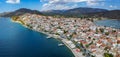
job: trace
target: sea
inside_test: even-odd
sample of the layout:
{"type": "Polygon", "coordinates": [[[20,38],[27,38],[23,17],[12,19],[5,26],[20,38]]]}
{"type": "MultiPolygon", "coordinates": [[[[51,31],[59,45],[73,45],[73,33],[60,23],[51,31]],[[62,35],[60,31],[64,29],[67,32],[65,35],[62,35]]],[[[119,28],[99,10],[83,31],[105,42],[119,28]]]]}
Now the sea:
{"type": "Polygon", "coordinates": [[[99,26],[103,26],[110,27],[118,29],[120,29],[120,20],[114,19],[108,19],[104,20],[96,21],[94,23],[99,26]]]}
{"type": "Polygon", "coordinates": [[[62,43],[62,42],[53,38],[49,39],[47,39],[47,35],[43,34],[39,32],[34,31],[27,28],[26,28],[20,24],[18,23],[12,22],[10,18],[0,18],[0,57],[74,57],[73,53],[67,48],[69,47],[63,46],[58,46],[58,44],[62,43]]]}

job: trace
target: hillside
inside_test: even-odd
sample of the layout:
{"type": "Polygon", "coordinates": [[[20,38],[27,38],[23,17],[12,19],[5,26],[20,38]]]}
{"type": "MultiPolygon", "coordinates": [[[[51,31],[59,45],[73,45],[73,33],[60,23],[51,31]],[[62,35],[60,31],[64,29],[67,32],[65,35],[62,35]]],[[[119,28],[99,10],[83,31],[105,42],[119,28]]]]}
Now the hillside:
{"type": "Polygon", "coordinates": [[[102,17],[113,19],[120,19],[120,10],[109,10],[96,8],[92,8],[78,7],[80,8],[76,8],[67,10],[54,10],[42,12],[44,15],[55,16],[57,15],[67,17],[79,17],[77,18],[82,17],[99,17],[97,18],[102,17]]]}
{"type": "Polygon", "coordinates": [[[104,17],[114,19],[120,19],[120,10],[110,10],[112,11],[102,12],[93,13],[85,14],[89,17],[94,17],[92,16],[97,17],[104,17]]]}
{"type": "Polygon", "coordinates": [[[79,7],[81,8],[77,8],[71,9],[66,11],[65,13],[72,14],[84,14],[88,13],[101,12],[105,12],[109,10],[95,8],[91,8],[79,7]]]}
{"type": "Polygon", "coordinates": [[[76,18],[85,17],[98,17],[96,18],[103,17],[113,19],[120,19],[120,10],[111,10],[111,11],[104,9],[92,8],[78,7],[80,8],[76,8],[67,10],[55,10],[43,11],[41,12],[36,10],[32,10],[24,8],[22,8],[12,12],[8,12],[2,13],[0,15],[2,17],[9,17],[22,15],[26,13],[35,14],[49,16],[58,16],[62,17],[60,16],[67,17],[78,17],[76,18]]]}
{"type": "Polygon", "coordinates": [[[67,10],[51,10],[47,11],[43,12],[45,11],[41,12],[45,15],[58,15],[72,17],[81,17],[81,15],[90,13],[101,12],[105,12],[109,10],[95,8],[91,8],[83,7],[78,7],[80,8],[76,8],[67,10]]]}
{"type": "Polygon", "coordinates": [[[32,10],[24,8],[22,8],[15,11],[6,13],[1,13],[0,16],[3,17],[9,17],[22,15],[26,13],[36,14],[40,14],[41,16],[42,13],[36,10],[32,10]]]}

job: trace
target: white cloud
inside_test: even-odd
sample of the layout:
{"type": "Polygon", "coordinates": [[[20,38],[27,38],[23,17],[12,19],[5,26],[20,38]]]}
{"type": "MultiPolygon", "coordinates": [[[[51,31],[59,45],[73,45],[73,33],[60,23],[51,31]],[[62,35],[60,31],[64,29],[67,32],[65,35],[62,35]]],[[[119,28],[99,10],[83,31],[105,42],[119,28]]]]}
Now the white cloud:
{"type": "Polygon", "coordinates": [[[46,4],[48,3],[44,4],[41,10],[62,10],[75,8],[79,5],[75,4],[71,6],[59,4],[55,5],[56,4],[46,4]]]}
{"type": "Polygon", "coordinates": [[[111,5],[108,7],[113,8],[117,8],[117,6],[111,5]]]}
{"type": "Polygon", "coordinates": [[[106,0],[87,0],[86,2],[88,6],[92,6],[101,5],[101,6],[105,4],[102,2],[106,0]]]}
{"type": "Polygon", "coordinates": [[[40,2],[44,2],[53,3],[58,3],[58,2],[62,3],[63,1],[63,3],[74,2],[84,2],[88,0],[40,0],[40,2]]]}
{"type": "Polygon", "coordinates": [[[88,6],[93,6],[98,4],[98,3],[94,1],[88,0],[87,3],[88,6]]]}
{"type": "Polygon", "coordinates": [[[95,3],[100,2],[105,0],[39,0],[42,2],[47,2],[51,3],[62,2],[72,2],[76,3],[81,2],[88,2],[95,3]]]}
{"type": "Polygon", "coordinates": [[[20,2],[20,0],[7,0],[6,3],[15,4],[21,3],[20,2]]]}
{"type": "Polygon", "coordinates": [[[112,5],[108,6],[111,8],[114,6],[112,5]]]}
{"type": "Polygon", "coordinates": [[[76,3],[81,3],[82,2],[86,3],[87,6],[95,6],[101,4],[99,3],[105,0],[40,0],[40,2],[45,2],[47,3],[43,4],[42,10],[55,9],[56,10],[57,9],[61,10],[59,9],[69,9],[77,7],[78,6],[74,6],[78,4],[76,3]],[[72,6],[67,4],[70,4],[68,3],[74,4],[72,6]]]}

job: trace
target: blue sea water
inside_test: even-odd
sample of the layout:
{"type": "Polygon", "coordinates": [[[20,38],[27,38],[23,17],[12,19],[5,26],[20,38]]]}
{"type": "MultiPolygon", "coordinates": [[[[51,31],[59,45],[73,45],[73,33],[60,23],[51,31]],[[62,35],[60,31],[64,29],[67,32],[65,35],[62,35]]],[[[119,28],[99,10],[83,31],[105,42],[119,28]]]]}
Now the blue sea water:
{"type": "Polygon", "coordinates": [[[109,20],[107,19],[105,20],[96,21],[95,24],[99,26],[104,26],[111,27],[115,28],[120,29],[120,20],[110,19],[109,20]]]}
{"type": "Polygon", "coordinates": [[[45,38],[48,36],[46,35],[41,33],[28,29],[17,23],[12,22],[11,23],[10,18],[0,18],[0,57],[74,57],[74,56],[70,50],[65,46],[58,47],[58,44],[61,43],[61,42],[55,39],[49,39],[45,38]]]}

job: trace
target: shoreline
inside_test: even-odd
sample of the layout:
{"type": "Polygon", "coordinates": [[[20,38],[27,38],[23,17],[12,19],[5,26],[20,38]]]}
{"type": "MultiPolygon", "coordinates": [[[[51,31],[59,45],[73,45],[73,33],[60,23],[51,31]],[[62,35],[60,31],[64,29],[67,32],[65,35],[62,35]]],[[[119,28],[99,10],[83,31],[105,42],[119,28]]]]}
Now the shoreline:
{"type": "MultiPolygon", "coordinates": [[[[75,52],[76,50],[71,48],[64,40],[66,39],[62,40],[62,41],[71,51],[74,55],[76,57],[84,57],[81,53],[81,56],[75,52]]],[[[79,51],[79,53],[80,53],[80,52],[79,51]]]]}
{"type": "MultiPolygon", "coordinates": [[[[40,33],[47,35],[47,36],[51,36],[53,39],[59,40],[59,39],[62,39],[62,40],[60,40],[72,53],[75,57],[79,57],[72,48],[70,48],[70,46],[65,41],[62,41],[67,39],[62,39],[62,38],[56,38],[56,37],[54,37],[53,35],[52,36],[49,34],[42,31],[36,31],[40,33]]],[[[35,32],[36,30],[32,29],[31,30],[34,30],[35,32]]],[[[81,55],[80,57],[82,57],[81,55]]],[[[30,28],[29,28],[30,29],[30,28]]]]}
{"type": "MultiPolygon", "coordinates": [[[[57,38],[52,35],[52,37],[51,35],[47,33],[42,31],[38,31],[34,29],[32,29],[30,28],[18,21],[15,21],[11,19],[12,22],[18,23],[25,27],[26,28],[27,28],[34,31],[44,34],[48,36],[50,36],[54,39],[55,39],[57,40],[62,39],[62,40],[60,40],[72,53],[75,57],[79,57],[76,53],[75,54],[75,49],[73,50],[64,40],[68,40],[67,39],[57,38]]],[[[85,56],[80,56],[80,57],[84,57],[85,56]]]]}
{"type": "MultiPolygon", "coordinates": [[[[31,15],[29,14],[27,15],[28,14],[21,16],[17,19],[12,19],[14,22],[19,23],[20,23],[27,28],[34,31],[42,33],[46,35],[48,35],[48,37],[55,38],[53,39],[59,40],[67,46],[71,51],[75,57],[87,57],[85,56],[89,57],[94,56],[96,57],[98,55],[102,57],[106,55],[103,54],[107,52],[104,51],[107,51],[103,48],[109,47],[113,47],[112,51],[110,50],[112,54],[111,55],[115,56],[114,52],[113,51],[113,49],[114,49],[118,48],[117,49],[120,47],[114,46],[114,44],[117,45],[120,43],[116,42],[120,40],[119,39],[118,35],[120,34],[119,29],[111,28],[113,27],[100,26],[96,25],[93,21],[97,19],[95,19],[91,20],[91,18],[87,19],[71,18],[70,19],[64,18],[55,18],[42,16],[38,15],[33,15],[35,14],[31,15]],[[111,45],[106,45],[109,43],[111,45]],[[114,41],[112,41],[113,39],[114,41]],[[116,39],[117,41],[115,41],[116,39]],[[102,52],[103,50],[104,52],[102,52]],[[118,37],[115,37],[116,36],[118,37]],[[101,54],[98,54],[99,53],[101,54]]],[[[110,54],[108,51],[107,53],[110,54]]]]}

